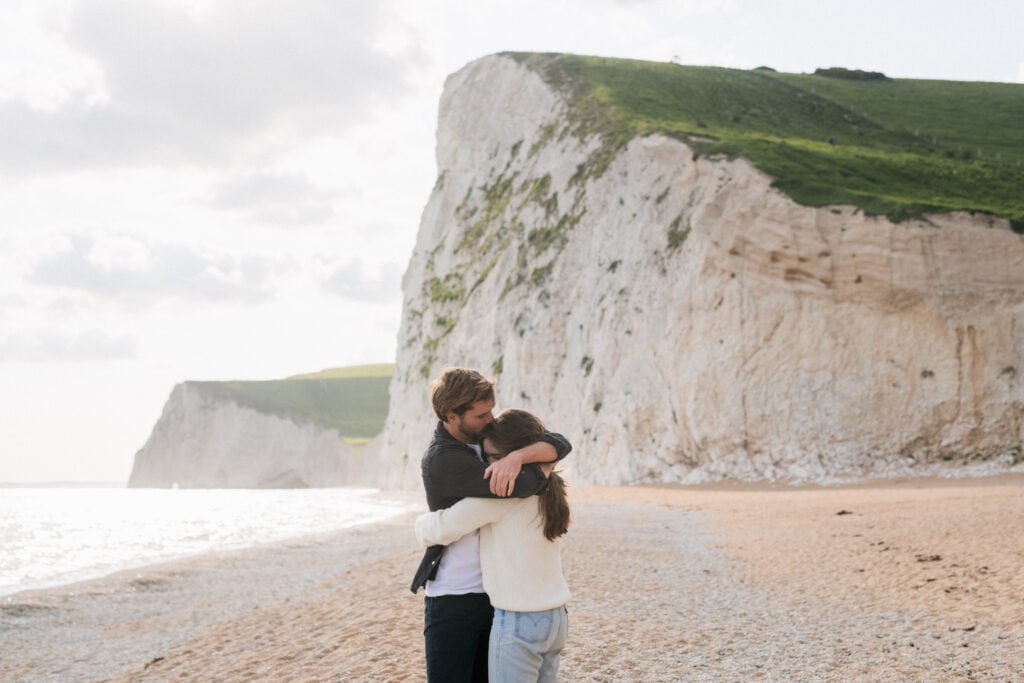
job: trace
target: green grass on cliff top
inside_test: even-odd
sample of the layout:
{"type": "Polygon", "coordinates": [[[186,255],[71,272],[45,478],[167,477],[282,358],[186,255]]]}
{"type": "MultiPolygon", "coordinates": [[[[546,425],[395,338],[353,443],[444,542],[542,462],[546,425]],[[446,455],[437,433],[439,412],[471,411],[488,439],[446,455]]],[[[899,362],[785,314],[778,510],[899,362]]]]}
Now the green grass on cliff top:
{"type": "Polygon", "coordinates": [[[310,421],[323,427],[336,429],[347,442],[358,442],[368,440],[381,432],[387,415],[389,400],[389,383],[394,371],[393,363],[329,369],[279,380],[255,381],[207,381],[190,383],[200,386],[210,395],[265,413],[302,421],[310,421]]]}
{"type": "Polygon", "coordinates": [[[548,83],[570,95],[576,134],[600,133],[614,147],[636,136],[658,132],[682,139],[699,153],[745,157],[775,179],[773,184],[797,202],[809,206],[853,204],[869,214],[901,220],[926,213],[962,210],[986,213],[1009,219],[1015,231],[1024,232],[1024,85],[1016,84],[897,79],[851,80],[814,75],[778,73],[767,69],[741,70],[559,54],[506,53],[541,74],[548,83]]]}
{"type": "Polygon", "coordinates": [[[394,373],[394,364],[390,363],[364,365],[330,368],[318,372],[295,375],[285,378],[289,380],[306,379],[325,379],[359,377],[385,377],[390,379],[394,373]]]}

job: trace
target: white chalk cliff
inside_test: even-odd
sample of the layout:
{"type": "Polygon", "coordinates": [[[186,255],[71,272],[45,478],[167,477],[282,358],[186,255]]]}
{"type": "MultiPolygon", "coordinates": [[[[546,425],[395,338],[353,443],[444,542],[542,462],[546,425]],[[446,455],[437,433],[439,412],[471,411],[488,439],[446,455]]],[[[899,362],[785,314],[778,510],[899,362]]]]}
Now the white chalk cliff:
{"type": "Polygon", "coordinates": [[[744,160],[698,157],[681,141],[658,136],[633,139],[602,173],[588,173],[602,140],[571,135],[567,99],[533,71],[507,56],[491,56],[472,63],[449,78],[441,101],[437,138],[438,181],[423,214],[414,252],[403,282],[404,306],[387,426],[378,441],[380,485],[419,487],[419,460],[434,425],[427,393],[428,382],[447,364],[477,367],[498,377],[498,406],[531,408],[575,443],[567,466],[574,481],[606,484],[723,478],[808,480],[931,471],[977,462],[1000,469],[1020,465],[1024,424],[1024,241],[1003,219],[960,213],[896,223],[847,207],[804,208],[770,186],[772,179],[744,160]]]}
{"type": "Polygon", "coordinates": [[[368,446],[345,444],[337,431],[313,423],[261,412],[212,394],[199,383],[184,382],[174,388],[150,437],[136,455],[128,487],[235,488],[304,488],[366,483],[368,446]]]}

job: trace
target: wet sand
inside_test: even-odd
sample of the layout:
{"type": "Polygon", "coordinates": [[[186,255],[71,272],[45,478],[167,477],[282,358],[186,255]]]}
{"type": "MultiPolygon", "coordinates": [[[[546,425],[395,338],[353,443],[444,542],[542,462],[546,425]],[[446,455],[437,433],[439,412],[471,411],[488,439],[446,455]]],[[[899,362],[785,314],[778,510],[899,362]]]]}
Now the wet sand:
{"type": "MultiPolygon", "coordinates": [[[[563,657],[561,681],[877,681],[1024,680],[1024,475],[975,479],[911,479],[832,487],[723,484],[692,487],[572,487],[573,523],[563,559],[571,589],[569,642],[563,657]]],[[[422,594],[412,596],[407,587],[419,557],[408,514],[382,523],[250,549],[172,562],[54,589],[21,593],[0,600],[0,681],[423,681],[422,594]]]]}

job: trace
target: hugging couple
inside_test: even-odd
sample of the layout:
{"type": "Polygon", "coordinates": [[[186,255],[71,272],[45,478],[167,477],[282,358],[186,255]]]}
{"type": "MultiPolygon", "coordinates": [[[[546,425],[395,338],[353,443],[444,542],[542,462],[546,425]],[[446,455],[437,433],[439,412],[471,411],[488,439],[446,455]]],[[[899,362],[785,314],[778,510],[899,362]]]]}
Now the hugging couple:
{"type": "Polygon", "coordinates": [[[538,418],[524,410],[506,410],[494,418],[494,381],[468,368],[446,368],[431,386],[432,405],[439,420],[433,438],[421,461],[422,476],[430,513],[419,516],[415,525],[416,537],[427,549],[410,588],[414,593],[425,586],[424,634],[428,683],[557,681],[560,653],[567,637],[568,618],[565,606],[570,596],[561,566],[560,539],[567,531],[570,516],[563,479],[553,470],[556,463],[573,448],[562,435],[548,432],[538,418]]]}

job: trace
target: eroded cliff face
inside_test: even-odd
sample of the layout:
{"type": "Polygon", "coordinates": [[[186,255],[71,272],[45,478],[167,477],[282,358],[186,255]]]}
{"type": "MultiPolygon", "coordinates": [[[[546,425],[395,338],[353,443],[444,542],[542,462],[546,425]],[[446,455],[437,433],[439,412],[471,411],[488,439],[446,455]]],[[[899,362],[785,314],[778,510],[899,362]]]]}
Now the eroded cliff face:
{"type": "Polygon", "coordinates": [[[795,205],[744,159],[699,158],[681,141],[656,136],[635,139],[613,157],[597,138],[579,138],[566,100],[532,71],[503,55],[474,62],[449,78],[441,104],[437,146],[438,182],[423,215],[416,247],[403,282],[404,306],[388,421],[381,439],[380,482],[387,486],[419,487],[419,461],[435,423],[426,391],[444,364],[476,367],[498,377],[498,406],[533,409],[577,447],[565,465],[575,481],[607,484],[721,478],[805,480],[921,472],[976,461],[1001,469],[1020,464],[1024,431],[1024,240],[1002,220],[961,213],[895,224],[848,207],[809,208],[795,205]]]}
{"type": "Polygon", "coordinates": [[[367,446],[345,445],[336,430],[261,412],[212,396],[195,383],[185,382],[175,387],[149,439],[136,456],[128,487],[237,488],[303,488],[365,483],[367,479],[367,446]]]}

